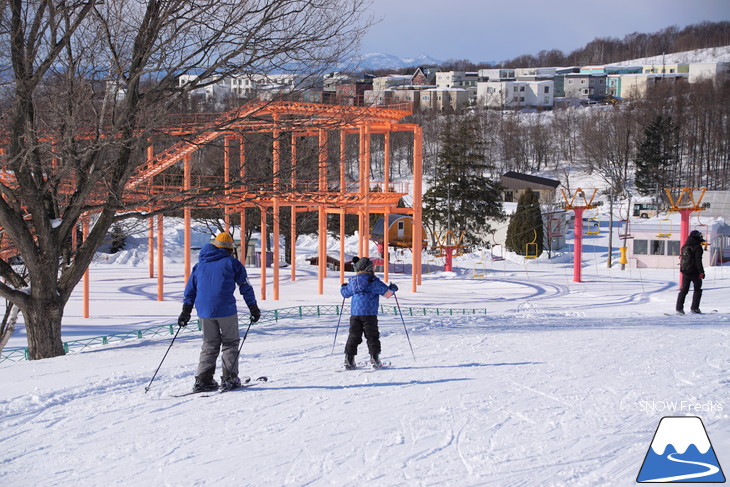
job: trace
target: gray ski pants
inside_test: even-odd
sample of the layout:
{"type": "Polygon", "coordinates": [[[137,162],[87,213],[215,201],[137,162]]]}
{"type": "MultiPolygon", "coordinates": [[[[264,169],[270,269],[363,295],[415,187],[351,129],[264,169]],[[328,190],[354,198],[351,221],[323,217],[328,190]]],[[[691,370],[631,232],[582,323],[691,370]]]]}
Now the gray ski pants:
{"type": "Polygon", "coordinates": [[[238,347],[240,340],[238,326],[238,314],[229,316],[217,318],[201,318],[203,341],[196,375],[206,381],[212,380],[215,373],[216,363],[219,354],[222,350],[222,377],[238,377],[238,347]]]}

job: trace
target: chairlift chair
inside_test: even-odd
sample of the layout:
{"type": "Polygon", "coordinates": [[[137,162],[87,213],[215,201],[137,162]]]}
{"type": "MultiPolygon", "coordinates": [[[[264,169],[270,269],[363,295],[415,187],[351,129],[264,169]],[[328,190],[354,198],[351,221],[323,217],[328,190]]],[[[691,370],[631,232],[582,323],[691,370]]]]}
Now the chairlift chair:
{"type": "Polygon", "coordinates": [[[525,254],[524,259],[534,259],[538,257],[537,231],[533,229],[534,237],[532,242],[526,243],[525,248],[525,254]]]}
{"type": "Polygon", "coordinates": [[[586,231],[583,233],[586,235],[590,235],[594,236],[600,234],[600,222],[597,216],[593,217],[586,218],[586,231]]]}
{"type": "Polygon", "coordinates": [[[670,218],[664,218],[659,220],[659,233],[657,234],[657,238],[670,238],[672,234],[672,222],[670,218]]]}
{"type": "Polygon", "coordinates": [[[492,234],[492,240],[493,244],[490,250],[491,258],[492,261],[501,261],[505,259],[504,254],[504,246],[496,241],[496,236],[494,231],[492,234]],[[500,250],[500,254],[495,256],[494,252],[494,248],[499,246],[500,250]]]}
{"type": "Polygon", "coordinates": [[[621,223],[618,231],[618,235],[620,239],[629,239],[633,238],[630,232],[630,219],[623,219],[619,221],[621,223]]]}

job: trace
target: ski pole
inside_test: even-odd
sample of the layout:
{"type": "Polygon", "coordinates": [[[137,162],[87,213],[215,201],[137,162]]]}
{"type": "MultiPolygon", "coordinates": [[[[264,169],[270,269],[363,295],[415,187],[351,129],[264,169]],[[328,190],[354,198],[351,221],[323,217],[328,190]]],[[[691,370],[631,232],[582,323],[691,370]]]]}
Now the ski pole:
{"type": "Polygon", "coordinates": [[[335,335],[334,337],[332,350],[331,354],[333,354],[335,349],[336,341],[337,336],[343,311],[345,300],[344,296],[343,298],[342,305],[341,305],[335,335]]]}
{"type": "Polygon", "coordinates": [[[145,393],[149,392],[150,387],[156,376],[161,367],[161,366],[179,333],[182,327],[183,326],[179,326],[177,331],[174,336],[157,369],[154,374],[149,384],[145,388],[145,393]]]}
{"type": "Polygon", "coordinates": [[[416,359],[415,354],[413,349],[407,329],[400,306],[399,305],[398,299],[396,293],[393,293],[397,306],[404,328],[409,345],[411,351],[415,362],[416,359]]]}

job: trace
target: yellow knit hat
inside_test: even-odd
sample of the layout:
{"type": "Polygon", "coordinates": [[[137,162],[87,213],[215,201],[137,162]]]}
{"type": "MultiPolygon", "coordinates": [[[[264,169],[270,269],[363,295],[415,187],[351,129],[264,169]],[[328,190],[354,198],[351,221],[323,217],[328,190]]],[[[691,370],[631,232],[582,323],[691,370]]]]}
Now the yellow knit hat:
{"type": "Polygon", "coordinates": [[[212,243],[215,246],[220,248],[233,249],[235,245],[234,246],[234,241],[230,234],[226,232],[222,232],[217,235],[212,243]]]}

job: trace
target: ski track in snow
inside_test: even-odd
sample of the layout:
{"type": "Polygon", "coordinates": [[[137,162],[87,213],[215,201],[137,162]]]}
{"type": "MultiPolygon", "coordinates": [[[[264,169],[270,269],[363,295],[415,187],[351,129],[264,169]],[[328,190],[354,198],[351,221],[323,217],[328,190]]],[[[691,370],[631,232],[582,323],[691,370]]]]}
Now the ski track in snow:
{"type": "MultiPolygon", "coordinates": [[[[179,335],[148,393],[143,392],[171,341],[169,334],[93,348],[46,361],[0,363],[0,486],[28,485],[47,486],[317,486],[515,486],[580,487],[633,485],[660,418],[676,412],[641,410],[642,401],[720,402],[724,410],[682,413],[701,415],[721,465],[730,465],[730,336],[726,268],[709,269],[702,303],[720,312],[698,316],[663,316],[676,299],[676,272],[653,269],[600,269],[585,248],[584,283],[573,283],[571,263],[534,261],[525,266],[506,261],[489,263],[485,278],[472,278],[469,262],[451,274],[427,274],[418,293],[401,292],[402,320],[391,299],[380,301],[387,309],[379,315],[383,355],[394,367],[378,371],[334,372],[340,364],[349,321],[343,315],[334,351],[331,355],[337,316],[307,317],[253,325],[241,352],[241,375],[271,377],[268,383],[205,398],[195,395],[177,398],[169,396],[191,389],[200,347],[200,334],[193,332],[179,335]],[[418,307],[487,308],[487,314],[418,316],[418,307]],[[417,358],[414,362],[403,329],[405,321],[417,358]]],[[[173,322],[179,313],[182,288],[181,253],[166,248],[165,302],[156,302],[156,283],[148,278],[144,252],[130,252],[94,265],[92,314],[102,323],[96,328],[80,320],[81,300],[76,292],[65,315],[64,333],[71,339],[173,322]]],[[[326,278],[327,296],[312,297],[315,268],[301,266],[296,283],[283,273],[280,285],[287,304],[261,300],[261,309],[313,304],[339,305],[337,275],[326,278]]],[[[390,280],[407,289],[410,277],[393,273],[390,280]]],[[[21,346],[25,336],[21,325],[10,346],[21,346]]],[[[259,269],[249,269],[249,276],[257,283],[259,269]]],[[[357,359],[367,356],[364,342],[357,359]]]]}
{"type": "MultiPolygon", "coordinates": [[[[52,360],[6,367],[22,379],[0,398],[4,453],[0,465],[1,485],[16,485],[21,481],[43,485],[219,485],[366,485],[620,485],[615,479],[635,479],[657,418],[639,411],[637,403],[645,399],[724,397],[728,346],[711,323],[697,328],[677,323],[658,329],[630,319],[596,319],[588,326],[564,325],[559,318],[545,318],[538,327],[525,317],[430,317],[427,325],[411,334],[418,358],[414,363],[400,330],[382,317],[384,354],[395,367],[377,372],[334,372],[341,356],[329,354],[335,317],[325,318],[332,327],[307,328],[297,319],[252,332],[243,348],[242,374],[272,376],[272,382],[218,396],[171,398],[169,394],[190,388],[199,344],[195,339],[182,342],[161,370],[149,393],[143,393],[151,371],[168,344],[165,340],[126,352],[133,358],[116,367],[114,357],[125,348],[76,354],[52,360]],[[95,369],[73,374],[92,355],[99,355],[95,369]],[[690,334],[696,346],[688,348],[676,338],[690,334]]],[[[726,414],[713,418],[726,426],[726,414]]],[[[340,350],[346,337],[341,335],[336,348],[340,350]]]]}

